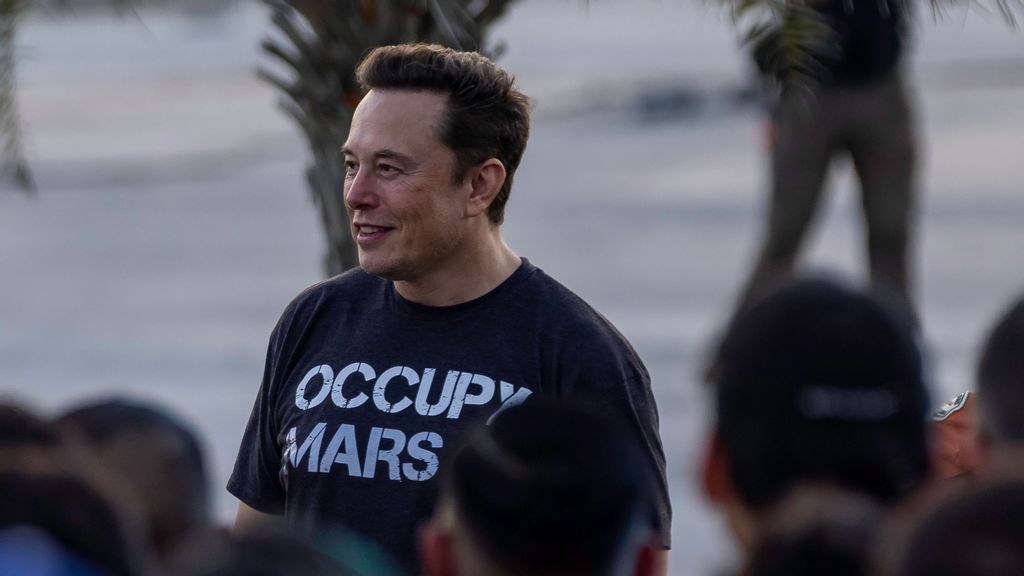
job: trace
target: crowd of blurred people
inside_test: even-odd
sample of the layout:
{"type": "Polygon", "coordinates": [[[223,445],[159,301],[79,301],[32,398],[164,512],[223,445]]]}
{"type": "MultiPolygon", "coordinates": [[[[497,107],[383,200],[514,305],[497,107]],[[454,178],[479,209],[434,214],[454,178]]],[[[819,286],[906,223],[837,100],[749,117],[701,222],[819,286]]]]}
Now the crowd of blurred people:
{"type": "MultiPolygon", "coordinates": [[[[1024,297],[995,323],[981,349],[975,385],[936,411],[928,396],[928,370],[914,330],[870,293],[831,279],[809,278],[792,281],[755,304],[735,322],[722,347],[722,369],[713,390],[716,408],[702,475],[706,494],[726,517],[741,551],[741,575],[787,575],[1008,576],[1024,573],[1024,469],[1018,455],[1024,450],[1024,297]]],[[[385,575],[405,573],[378,548],[341,523],[311,538],[289,535],[284,528],[240,536],[213,521],[202,445],[189,427],[163,407],[119,398],[74,407],[55,418],[45,418],[11,402],[0,407],[0,574],[32,576],[170,575],[190,576],[385,575]]],[[[420,573],[428,575],[653,575],[652,553],[656,550],[654,488],[640,449],[613,421],[569,404],[537,400],[502,412],[488,425],[480,425],[441,463],[441,487],[434,513],[419,533],[420,573]]]]}

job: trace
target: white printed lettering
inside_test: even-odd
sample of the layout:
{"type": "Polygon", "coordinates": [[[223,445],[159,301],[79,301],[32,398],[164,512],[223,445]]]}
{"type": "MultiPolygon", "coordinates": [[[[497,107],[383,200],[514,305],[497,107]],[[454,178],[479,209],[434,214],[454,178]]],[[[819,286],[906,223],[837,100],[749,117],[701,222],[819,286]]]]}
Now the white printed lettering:
{"type": "Polygon", "coordinates": [[[464,405],[481,405],[485,404],[493,399],[495,390],[495,382],[490,378],[486,376],[478,374],[473,374],[471,379],[460,377],[447,417],[450,419],[456,419],[460,417],[462,409],[464,405]],[[479,387],[479,391],[474,394],[469,394],[469,389],[470,383],[479,387]]]}
{"type": "Polygon", "coordinates": [[[500,383],[500,398],[502,402],[505,402],[508,398],[512,396],[514,392],[514,385],[508,382],[502,381],[500,383]]]}
{"type": "Polygon", "coordinates": [[[432,404],[429,403],[429,397],[436,370],[432,368],[426,368],[423,373],[416,399],[416,410],[418,414],[425,416],[435,416],[440,414],[447,410],[452,400],[452,397],[456,382],[460,375],[460,371],[448,371],[443,387],[436,403],[432,404]]]}
{"type": "Polygon", "coordinates": [[[286,450],[286,455],[290,461],[293,468],[297,468],[299,463],[308,450],[309,454],[308,463],[308,472],[317,472],[320,451],[323,435],[327,425],[326,423],[317,423],[300,447],[296,448],[297,442],[297,431],[294,427],[289,430],[287,437],[288,446],[286,450]]]}
{"type": "Polygon", "coordinates": [[[342,424],[331,439],[320,461],[320,472],[329,473],[333,463],[343,464],[347,466],[349,476],[361,476],[357,443],[354,426],[349,424],[342,424]]]}
{"type": "Polygon", "coordinates": [[[404,378],[409,386],[413,386],[419,383],[419,378],[415,371],[408,367],[400,366],[389,368],[389,369],[382,373],[376,383],[373,390],[373,397],[374,403],[383,413],[398,413],[414,403],[413,401],[406,397],[393,404],[388,401],[385,396],[388,384],[395,378],[399,376],[404,378]]]}
{"type": "Polygon", "coordinates": [[[343,392],[343,387],[348,378],[352,375],[358,372],[363,376],[364,381],[368,383],[376,378],[376,374],[373,368],[367,364],[363,363],[352,363],[345,367],[336,377],[331,392],[332,402],[340,408],[355,408],[360,406],[366,402],[369,396],[362,392],[351,398],[346,398],[343,392]]]}
{"type": "Polygon", "coordinates": [[[334,375],[332,368],[328,364],[323,364],[315,367],[309,370],[301,381],[296,389],[295,400],[295,405],[301,410],[306,410],[317,406],[322,403],[329,393],[333,383],[334,375]],[[323,379],[322,387],[315,397],[311,400],[305,399],[305,391],[307,386],[314,377],[319,374],[323,379]]]}
{"type": "Polygon", "coordinates": [[[374,478],[378,462],[385,462],[388,466],[389,480],[401,480],[399,455],[404,451],[406,439],[405,434],[398,430],[386,428],[373,427],[371,431],[363,468],[363,478],[374,478]],[[380,442],[382,438],[392,440],[392,447],[385,450],[380,450],[380,442]]]}
{"type": "MultiPolygon", "coordinates": [[[[503,398],[503,403],[488,419],[486,423],[489,426],[499,414],[509,408],[522,404],[533,392],[527,388],[523,387],[507,398],[503,398]]],[[[505,382],[501,382],[502,388],[508,383],[505,382]]],[[[513,385],[509,384],[510,388],[513,385]]]]}
{"type": "Polygon", "coordinates": [[[371,404],[384,414],[397,414],[411,407],[421,416],[433,417],[445,414],[448,419],[459,419],[466,406],[484,406],[500,398],[501,404],[490,418],[505,409],[522,403],[533,392],[525,387],[518,388],[508,381],[497,381],[485,375],[456,370],[447,370],[443,384],[434,386],[438,370],[434,368],[424,368],[421,374],[409,366],[393,366],[379,374],[370,364],[359,362],[346,364],[336,375],[330,364],[317,365],[306,373],[295,388],[295,404],[298,409],[305,411],[322,405],[329,395],[334,406],[344,409],[352,409],[371,404]],[[415,392],[402,386],[389,386],[401,378],[408,387],[417,387],[415,392]],[[318,376],[321,380],[320,387],[312,397],[307,396],[316,385],[318,376]]]}
{"type": "Polygon", "coordinates": [[[435,450],[443,447],[443,438],[435,432],[421,432],[412,436],[408,444],[407,453],[413,458],[425,464],[424,470],[419,470],[411,463],[403,464],[402,469],[406,478],[413,481],[426,481],[433,477],[437,472],[439,465],[439,460],[435,452],[422,448],[421,444],[426,442],[435,450]]]}

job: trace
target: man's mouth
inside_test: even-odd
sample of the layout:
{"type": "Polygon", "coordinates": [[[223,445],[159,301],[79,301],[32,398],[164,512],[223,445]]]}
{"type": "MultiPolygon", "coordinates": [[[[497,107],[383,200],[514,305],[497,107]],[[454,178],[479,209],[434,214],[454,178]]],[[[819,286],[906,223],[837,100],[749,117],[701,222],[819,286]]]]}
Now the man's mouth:
{"type": "Polygon", "coordinates": [[[372,240],[381,237],[395,228],[390,227],[361,224],[355,224],[357,240],[372,240]]]}

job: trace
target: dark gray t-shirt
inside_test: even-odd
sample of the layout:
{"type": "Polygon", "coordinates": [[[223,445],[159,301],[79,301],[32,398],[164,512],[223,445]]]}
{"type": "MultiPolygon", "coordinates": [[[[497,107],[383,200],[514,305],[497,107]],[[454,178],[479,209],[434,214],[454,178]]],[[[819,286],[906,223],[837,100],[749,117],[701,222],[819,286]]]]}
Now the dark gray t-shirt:
{"type": "Polygon", "coordinates": [[[656,496],[662,543],[668,548],[671,515],[656,406],[646,368],[620,333],[603,317],[574,294],[524,259],[522,264],[503,284],[476,300],[449,307],[428,307],[402,299],[391,282],[355,269],[307,289],[288,306],[271,335],[263,379],[228,486],[230,492],[255,510],[284,515],[295,529],[312,532],[338,523],[378,542],[408,567],[416,565],[415,530],[432,513],[439,461],[469,427],[535,395],[581,403],[624,422],[647,453],[658,488],[656,496]]]}

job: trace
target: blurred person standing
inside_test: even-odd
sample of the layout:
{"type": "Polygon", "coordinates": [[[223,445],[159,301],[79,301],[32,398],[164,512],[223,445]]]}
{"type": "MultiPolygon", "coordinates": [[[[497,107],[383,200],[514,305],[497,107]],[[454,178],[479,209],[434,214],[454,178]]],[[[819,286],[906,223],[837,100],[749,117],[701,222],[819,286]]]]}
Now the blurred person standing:
{"type": "Polygon", "coordinates": [[[512,408],[500,414],[491,424],[474,430],[443,471],[441,503],[431,520],[420,533],[424,576],[649,576],[654,573],[654,556],[659,546],[655,528],[654,483],[646,468],[642,451],[616,423],[568,406],[537,402],[512,408]]]}
{"type": "Polygon", "coordinates": [[[937,472],[944,479],[959,478],[968,479],[977,475],[999,475],[1008,470],[1015,472],[1024,455],[1024,295],[1021,295],[1005,310],[991,327],[981,347],[976,369],[975,390],[962,392],[945,404],[933,417],[937,472]]]}
{"type": "Polygon", "coordinates": [[[722,346],[722,374],[717,384],[715,418],[704,467],[705,494],[722,510],[748,561],[763,535],[765,517],[797,487],[807,484],[823,485],[865,496],[883,506],[892,506],[915,492],[926,481],[930,457],[927,438],[928,401],[921,355],[911,328],[876,297],[834,281],[812,278],[792,281],[758,302],[738,317],[722,346]]]}
{"type": "Polygon", "coordinates": [[[648,372],[627,340],[596,310],[506,245],[501,233],[505,205],[529,135],[528,99],[516,88],[512,77],[483,56],[429,45],[399,45],[372,50],[356,72],[365,94],[354,114],[344,153],[346,169],[344,197],[361,266],[309,288],[289,304],[271,335],[263,378],[227,489],[241,500],[235,529],[242,533],[282,514],[296,531],[314,532],[338,523],[380,543],[407,568],[416,567],[416,529],[434,507],[439,460],[470,427],[536,395],[581,403],[627,421],[626,432],[644,449],[644,464],[655,479],[660,545],[668,549],[671,516],[657,411],[648,372]]]}
{"type": "Polygon", "coordinates": [[[167,411],[152,405],[121,399],[111,399],[88,404],[71,409],[57,419],[57,425],[71,444],[84,449],[85,463],[111,493],[116,494],[126,508],[137,515],[159,560],[164,563],[193,539],[204,537],[210,529],[209,496],[206,467],[199,440],[191,429],[167,411]]]}
{"type": "Polygon", "coordinates": [[[910,248],[916,191],[916,139],[913,107],[900,64],[907,42],[909,1],[903,0],[812,0],[807,5],[830,33],[807,57],[800,70],[780,69],[778,54],[783,39],[776,35],[758,46],[753,56],[761,71],[777,89],[769,123],[771,181],[765,230],[758,259],[741,295],[738,310],[742,310],[792,275],[795,261],[818,206],[830,163],[841,152],[849,155],[860,183],[867,256],[872,284],[910,318],[916,318],[912,301],[910,248]]]}
{"type": "Polygon", "coordinates": [[[1024,456],[1024,295],[1020,295],[1005,311],[993,326],[985,341],[978,364],[977,374],[978,406],[977,420],[978,440],[983,466],[997,472],[1002,468],[1012,468],[1020,465],[1024,456]]]}
{"type": "Polygon", "coordinates": [[[953,398],[935,414],[933,423],[939,472],[943,478],[963,477],[968,478],[977,474],[998,474],[1005,468],[1015,469],[1024,454],[1024,296],[1020,296],[1004,312],[991,327],[982,345],[977,365],[974,391],[965,391],[953,398]]]}

